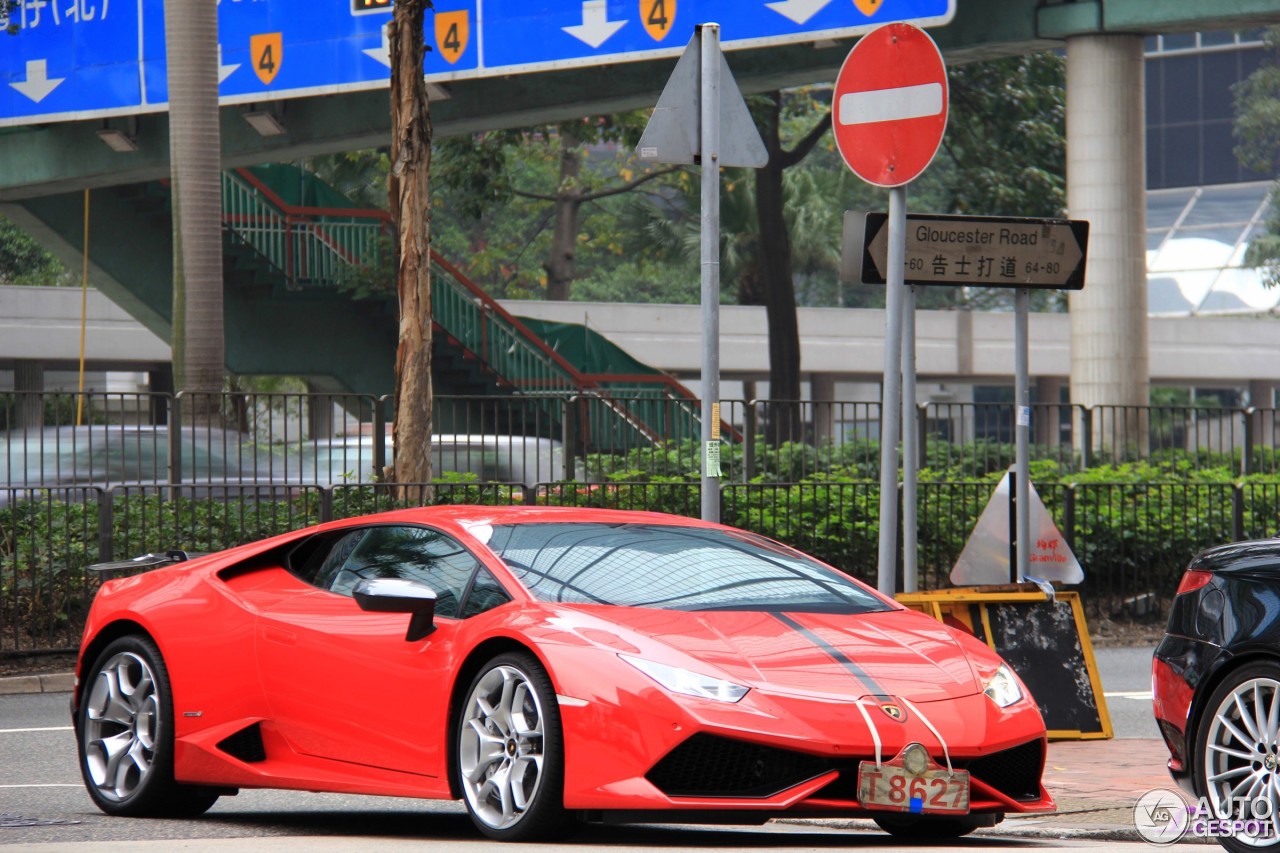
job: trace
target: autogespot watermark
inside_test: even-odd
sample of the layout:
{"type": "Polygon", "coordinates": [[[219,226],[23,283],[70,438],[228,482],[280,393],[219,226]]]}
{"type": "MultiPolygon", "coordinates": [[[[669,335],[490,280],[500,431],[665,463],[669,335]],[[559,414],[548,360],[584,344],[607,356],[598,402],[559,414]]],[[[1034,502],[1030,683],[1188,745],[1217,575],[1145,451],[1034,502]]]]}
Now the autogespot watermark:
{"type": "Polygon", "coordinates": [[[1204,797],[1192,805],[1178,791],[1158,788],[1146,792],[1135,803],[1133,815],[1135,828],[1145,841],[1158,845],[1169,845],[1188,836],[1201,839],[1238,838],[1252,843],[1273,844],[1276,837],[1275,806],[1270,798],[1236,798],[1214,804],[1204,797]]]}

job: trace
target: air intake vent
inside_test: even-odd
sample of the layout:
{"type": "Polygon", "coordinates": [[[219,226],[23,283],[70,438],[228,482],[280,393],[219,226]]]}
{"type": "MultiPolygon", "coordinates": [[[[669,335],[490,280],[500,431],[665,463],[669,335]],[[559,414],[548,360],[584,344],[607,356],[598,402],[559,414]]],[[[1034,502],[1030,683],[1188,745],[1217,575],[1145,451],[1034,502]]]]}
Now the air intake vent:
{"type": "Polygon", "coordinates": [[[1043,763],[1043,744],[1038,740],[968,761],[967,768],[972,775],[1014,800],[1037,800],[1040,794],[1040,780],[1043,763]]]}
{"type": "Polygon", "coordinates": [[[265,761],[266,757],[265,749],[261,734],[260,724],[255,723],[229,736],[217,744],[218,749],[245,763],[253,763],[265,761]]]}
{"type": "Polygon", "coordinates": [[[829,763],[820,757],[703,734],[697,734],[680,744],[649,771],[645,778],[669,796],[732,797],[768,797],[820,775],[830,769],[829,763]]]}

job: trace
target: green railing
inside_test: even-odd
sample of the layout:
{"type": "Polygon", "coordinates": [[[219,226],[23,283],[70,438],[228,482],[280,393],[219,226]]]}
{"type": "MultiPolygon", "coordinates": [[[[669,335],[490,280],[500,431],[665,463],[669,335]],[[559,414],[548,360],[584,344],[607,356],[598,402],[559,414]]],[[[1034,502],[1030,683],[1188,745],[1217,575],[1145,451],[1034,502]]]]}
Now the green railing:
{"type": "MultiPolygon", "coordinates": [[[[435,324],[459,346],[486,364],[505,384],[525,395],[576,395],[594,400],[568,428],[584,449],[597,451],[634,446],[637,435],[651,443],[673,434],[700,435],[700,403],[684,386],[665,374],[587,374],[579,371],[457,269],[433,251],[432,307],[435,324]]],[[[254,169],[240,169],[224,173],[223,188],[224,225],[238,241],[251,248],[285,278],[290,288],[334,289],[350,279],[356,267],[377,267],[389,248],[391,229],[389,215],[380,210],[294,205],[284,199],[279,190],[279,166],[269,175],[276,187],[254,169]]],[[[722,432],[728,440],[737,436],[727,424],[722,432]]]]}

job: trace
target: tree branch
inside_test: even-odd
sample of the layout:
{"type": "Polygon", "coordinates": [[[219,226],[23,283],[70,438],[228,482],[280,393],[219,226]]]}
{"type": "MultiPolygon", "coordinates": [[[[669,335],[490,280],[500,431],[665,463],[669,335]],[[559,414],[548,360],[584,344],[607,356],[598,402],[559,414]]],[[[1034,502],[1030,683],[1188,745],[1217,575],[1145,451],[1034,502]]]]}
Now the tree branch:
{"type": "Polygon", "coordinates": [[[520,197],[550,202],[558,201],[556,195],[550,195],[525,191],[512,187],[511,192],[512,194],[520,197]]]}
{"type": "Polygon", "coordinates": [[[618,186],[583,195],[581,201],[588,202],[627,192],[653,179],[681,169],[680,165],[672,165],[654,172],[649,173],[618,186]]]}
{"type": "Polygon", "coordinates": [[[832,118],[831,112],[829,109],[825,116],[789,151],[780,151],[780,168],[785,169],[791,167],[805,158],[831,126],[832,118]]]}

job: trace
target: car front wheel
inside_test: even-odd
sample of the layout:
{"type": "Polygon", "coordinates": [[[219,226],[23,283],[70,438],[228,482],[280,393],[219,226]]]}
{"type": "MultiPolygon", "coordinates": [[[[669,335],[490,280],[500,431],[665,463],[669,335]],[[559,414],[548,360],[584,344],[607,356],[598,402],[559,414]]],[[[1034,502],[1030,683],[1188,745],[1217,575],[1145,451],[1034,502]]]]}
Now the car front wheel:
{"type": "Polygon", "coordinates": [[[559,711],[551,680],[536,658],[524,652],[503,653],[485,664],[472,682],[460,711],[457,729],[457,764],[458,778],[470,816],[477,827],[489,838],[511,841],[545,840],[564,834],[573,824],[563,807],[564,759],[559,711]]]}
{"type": "Polygon", "coordinates": [[[173,775],[173,710],[167,670],[157,648],[148,638],[129,636],[117,639],[105,648],[88,672],[79,710],[79,755],[82,775],[91,798],[104,813],[122,816],[194,816],[208,810],[220,795],[212,789],[176,784],[173,775]]]}
{"type": "Polygon", "coordinates": [[[1206,707],[1207,714],[1198,726],[1195,744],[1195,786],[1197,794],[1206,798],[1214,814],[1242,820],[1246,827],[1253,823],[1260,831],[1252,834],[1247,832],[1217,839],[1225,848],[1236,852],[1276,849],[1280,846],[1280,676],[1280,665],[1272,662],[1259,662],[1247,665],[1232,673],[1213,692],[1206,707]]]}

